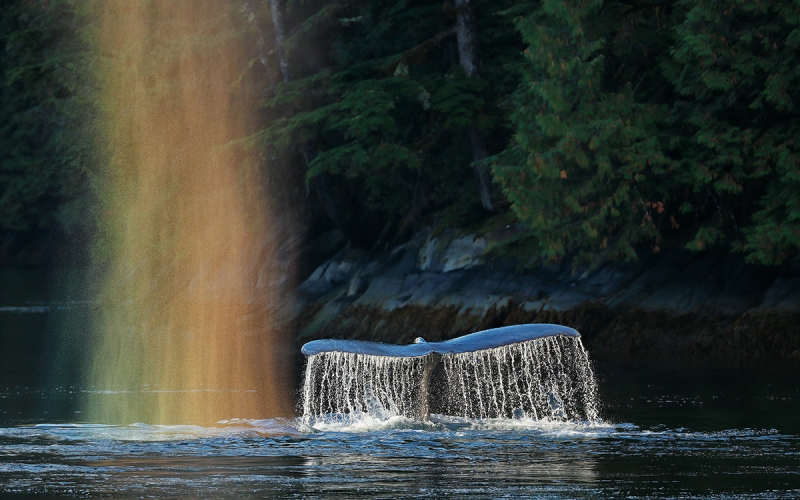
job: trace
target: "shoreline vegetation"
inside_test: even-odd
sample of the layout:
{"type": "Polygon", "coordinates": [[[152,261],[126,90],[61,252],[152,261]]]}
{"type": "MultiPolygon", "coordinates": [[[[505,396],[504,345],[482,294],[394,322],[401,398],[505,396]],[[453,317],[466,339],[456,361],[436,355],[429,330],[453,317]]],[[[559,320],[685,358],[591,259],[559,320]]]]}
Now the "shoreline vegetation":
{"type": "MultiPolygon", "coordinates": [[[[173,45],[143,44],[141,49],[162,61],[180,61],[186,50],[212,51],[226,44],[240,44],[249,63],[240,78],[254,83],[253,131],[226,143],[258,157],[258,177],[279,225],[281,286],[294,283],[299,302],[292,319],[300,340],[328,336],[405,342],[417,335],[451,337],[488,327],[530,321],[556,321],[579,329],[592,352],[609,357],[662,356],[796,359],[800,352],[800,113],[800,4],[796,1],[640,0],[448,0],[440,2],[371,0],[235,1],[224,3],[232,20],[225,28],[201,25],[195,35],[173,45]]],[[[0,266],[106,266],[112,213],[102,210],[109,159],[96,144],[102,131],[101,68],[121,55],[92,52],[92,8],[113,1],[158,5],[158,0],[10,0],[0,17],[0,266]]],[[[180,87],[180,70],[149,81],[153,89],[180,87]]],[[[152,29],[171,32],[173,19],[154,17],[152,29]]]]}

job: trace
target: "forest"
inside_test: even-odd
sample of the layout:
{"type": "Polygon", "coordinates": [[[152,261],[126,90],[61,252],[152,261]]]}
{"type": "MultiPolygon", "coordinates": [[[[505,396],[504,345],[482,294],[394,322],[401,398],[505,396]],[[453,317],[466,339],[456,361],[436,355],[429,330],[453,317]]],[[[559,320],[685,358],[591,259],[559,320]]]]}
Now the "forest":
{"type": "MultiPolygon", "coordinates": [[[[441,0],[230,0],[240,22],[236,32],[221,35],[246,39],[252,48],[251,68],[259,80],[259,133],[242,139],[262,157],[265,183],[281,177],[289,186],[277,202],[301,207],[311,235],[338,228],[354,246],[372,249],[398,244],[422,227],[457,227],[479,232],[513,224],[520,229],[496,251],[516,256],[523,267],[566,258],[591,266],[661,252],[667,241],[680,242],[664,251],[737,253],[750,264],[777,266],[797,260],[800,238],[800,114],[800,0],[441,0]]],[[[0,13],[0,231],[5,239],[46,232],[67,235],[89,234],[102,216],[94,208],[103,157],[93,150],[95,54],[86,49],[90,23],[80,0],[9,0],[0,13]]],[[[196,43],[215,43],[217,32],[196,43]]]]}

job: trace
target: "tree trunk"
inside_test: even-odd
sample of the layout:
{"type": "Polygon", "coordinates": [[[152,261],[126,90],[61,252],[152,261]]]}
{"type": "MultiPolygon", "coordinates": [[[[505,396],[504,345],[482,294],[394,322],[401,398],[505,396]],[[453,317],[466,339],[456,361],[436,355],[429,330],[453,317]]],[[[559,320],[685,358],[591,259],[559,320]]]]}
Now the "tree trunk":
{"type": "MultiPolygon", "coordinates": [[[[277,53],[282,82],[288,83],[293,80],[291,69],[285,49],[285,31],[283,4],[282,0],[268,0],[275,38],[275,49],[277,53]]],[[[315,180],[313,184],[319,194],[324,209],[328,216],[337,226],[342,227],[343,222],[331,191],[328,173],[322,173],[315,180]]],[[[298,152],[305,162],[307,168],[316,155],[316,150],[312,141],[308,141],[298,146],[298,152]]]]}
{"type": "Polygon", "coordinates": [[[292,80],[288,59],[287,59],[284,46],[285,40],[285,29],[283,12],[280,0],[269,0],[270,11],[273,23],[273,27],[275,35],[275,41],[281,75],[284,82],[288,82],[292,80]]]}
{"type": "MultiPolygon", "coordinates": [[[[480,78],[479,61],[477,56],[475,27],[473,14],[470,4],[470,0],[455,0],[457,15],[456,36],[460,63],[466,75],[471,78],[480,78]]],[[[483,207],[490,212],[495,211],[491,202],[491,178],[487,168],[478,164],[488,156],[483,136],[474,126],[469,125],[469,134],[473,155],[473,168],[479,196],[483,207]]]]}
{"type": "Polygon", "coordinates": [[[480,77],[476,49],[474,19],[470,4],[470,0],[455,0],[455,4],[457,11],[457,20],[456,33],[460,63],[465,72],[468,77],[480,77]]]}
{"type": "Polygon", "coordinates": [[[487,168],[476,163],[488,157],[488,155],[482,135],[472,124],[469,128],[469,135],[472,146],[473,158],[473,172],[476,180],[478,192],[483,208],[490,212],[494,211],[490,196],[491,190],[491,177],[487,168]]]}

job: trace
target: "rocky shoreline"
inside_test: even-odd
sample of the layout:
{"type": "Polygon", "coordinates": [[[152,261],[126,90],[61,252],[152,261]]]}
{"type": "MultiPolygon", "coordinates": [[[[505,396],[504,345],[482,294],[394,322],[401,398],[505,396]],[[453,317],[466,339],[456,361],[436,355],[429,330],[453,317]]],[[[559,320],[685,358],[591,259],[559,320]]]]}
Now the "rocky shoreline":
{"type": "Polygon", "coordinates": [[[436,236],[430,229],[419,233],[408,242],[378,255],[350,248],[343,249],[319,266],[297,289],[297,305],[292,318],[299,343],[318,338],[349,338],[408,344],[418,335],[435,342],[484,329],[521,323],[550,322],[577,328],[595,358],[613,359],[673,357],[722,360],[779,359],[800,360],[800,269],[747,266],[736,256],[668,252],[650,255],[634,263],[610,264],[591,270],[574,270],[570,262],[520,272],[513,261],[491,258],[488,249],[514,229],[505,228],[480,236],[466,235],[450,229],[436,236]]]}

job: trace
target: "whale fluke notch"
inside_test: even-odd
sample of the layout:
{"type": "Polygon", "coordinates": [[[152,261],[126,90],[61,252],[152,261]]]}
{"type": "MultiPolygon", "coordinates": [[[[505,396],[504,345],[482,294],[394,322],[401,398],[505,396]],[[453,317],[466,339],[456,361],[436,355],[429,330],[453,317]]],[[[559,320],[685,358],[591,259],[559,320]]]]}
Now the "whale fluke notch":
{"type": "Polygon", "coordinates": [[[490,329],[470,334],[450,340],[438,342],[417,342],[407,345],[395,345],[369,341],[328,339],[311,341],[302,346],[301,350],[305,357],[328,352],[340,352],[367,355],[395,357],[417,357],[432,354],[460,354],[505,346],[553,336],[581,337],[575,329],[555,324],[524,324],[490,329]]]}

